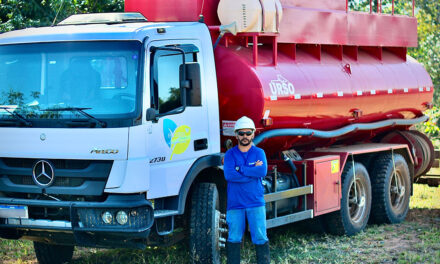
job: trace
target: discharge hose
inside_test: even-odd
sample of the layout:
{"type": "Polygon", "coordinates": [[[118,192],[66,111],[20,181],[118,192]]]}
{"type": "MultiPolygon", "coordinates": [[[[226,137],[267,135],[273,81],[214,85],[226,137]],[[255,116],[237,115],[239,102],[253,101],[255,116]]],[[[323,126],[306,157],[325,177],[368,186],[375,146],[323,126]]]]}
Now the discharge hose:
{"type": "Polygon", "coordinates": [[[387,120],[371,123],[364,123],[352,124],[335,130],[329,131],[324,131],[305,128],[298,128],[276,129],[267,131],[262,133],[255,137],[253,141],[255,145],[257,145],[266,139],[275,137],[286,136],[310,136],[320,138],[332,138],[344,135],[357,130],[372,130],[389,126],[402,125],[411,125],[427,121],[429,117],[425,115],[417,118],[411,119],[393,119],[387,120]]]}

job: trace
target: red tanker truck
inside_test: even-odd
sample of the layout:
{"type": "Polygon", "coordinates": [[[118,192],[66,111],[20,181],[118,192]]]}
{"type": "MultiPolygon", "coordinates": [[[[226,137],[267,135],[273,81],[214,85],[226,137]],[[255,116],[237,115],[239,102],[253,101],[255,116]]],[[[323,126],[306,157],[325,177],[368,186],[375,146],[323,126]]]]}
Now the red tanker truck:
{"type": "Polygon", "coordinates": [[[234,123],[242,115],[250,116],[257,128],[254,143],[265,150],[269,166],[268,174],[262,182],[265,192],[268,228],[314,218],[329,233],[353,235],[363,230],[368,223],[400,223],[407,216],[414,181],[429,170],[434,160],[433,145],[425,135],[410,128],[428,119],[422,112],[432,107],[433,83],[422,65],[407,55],[407,48],[417,46],[417,21],[415,17],[377,12],[350,12],[347,0],[168,0],[125,0],[125,13],[75,15],[50,28],[29,29],[1,34],[0,43],[0,91],[8,95],[0,108],[0,237],[33,240],[39,263],[56,263],[71,259],[74,246],[107,247],[141,247],[173,243],[188,236],[193,263],[220,263],[219,253],[226,240],[227,228],[225,223],[226,183],[223,176],[222,157],[224,152],[235,144],[234,123]]]}

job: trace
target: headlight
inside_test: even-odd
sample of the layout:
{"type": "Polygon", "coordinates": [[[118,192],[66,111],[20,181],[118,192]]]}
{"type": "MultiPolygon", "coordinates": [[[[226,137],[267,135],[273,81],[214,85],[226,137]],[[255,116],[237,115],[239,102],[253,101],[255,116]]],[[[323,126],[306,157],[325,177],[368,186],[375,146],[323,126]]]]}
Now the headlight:
{"type": "Polygon", "coordinates": [[[102,217],[103,222],[106,224],[111,224],[113,219],[113,215],[108,211],[107,211],[103,213],[101,217],[102,217]]]}
{"type": "Polygon", "coordinates": [[[121,225],[125,225],[128,221],[128,216],[126,212],[124,211],[118,211],[116,217],[117,222],[121,225]]]}

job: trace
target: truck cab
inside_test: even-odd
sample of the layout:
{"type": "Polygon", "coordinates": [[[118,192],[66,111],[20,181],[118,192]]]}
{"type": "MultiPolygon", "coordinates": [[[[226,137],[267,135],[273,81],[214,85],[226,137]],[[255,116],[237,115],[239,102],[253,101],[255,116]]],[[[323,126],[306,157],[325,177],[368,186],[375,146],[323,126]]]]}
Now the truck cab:
{"type": "Polygon", "coordinates": [[[210,36],[206,25],[197,22],[177,23],[147,23],[143,17],[129,13],[84,15],[48,28],[33,28],[2,34],[0,40],[0,72],[2,100],[0,110],[0,172],[0,228],[2,237],[11,238],[25,237],[36,241],[68,246],[75,245],[137,247],[146,240],[156,217],[166,218],[184,210],[184,204],[177,205],[170,210],[161,210],[161,199],[172,200],[183,192],[188,193],[191,182],[182,182],[190,172],[220,163],[218,158],[206,158],[220,152],[219,117],[214,60],[210,36]]]}

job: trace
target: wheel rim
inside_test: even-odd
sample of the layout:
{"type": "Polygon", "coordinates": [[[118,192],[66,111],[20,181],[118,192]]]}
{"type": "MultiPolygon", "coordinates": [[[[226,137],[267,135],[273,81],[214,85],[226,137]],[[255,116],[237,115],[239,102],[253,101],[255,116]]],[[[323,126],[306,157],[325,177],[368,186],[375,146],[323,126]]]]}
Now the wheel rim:
{"type": "Polygon", "coordinates": [[[402,210],[406,203],[405,204],[406,191],[407,191],[405,187],[404,177],[403,176],[399,170],[397,170],[395,175],[391,176],[390,193],[389,191],[390,197],[390,203],[394,211],[398,211],[402,210]]]}
{"type": "Polygon", "coordinates": [[[350,218],[353,223],[359,223],[363,220],[366,213],[367,206],[366,201],[367,197],[367,191],[365,183],[360,179],[356,179],[356,182],[352,180],[349,193],[348,205],[350,214],[350,218]]]}

